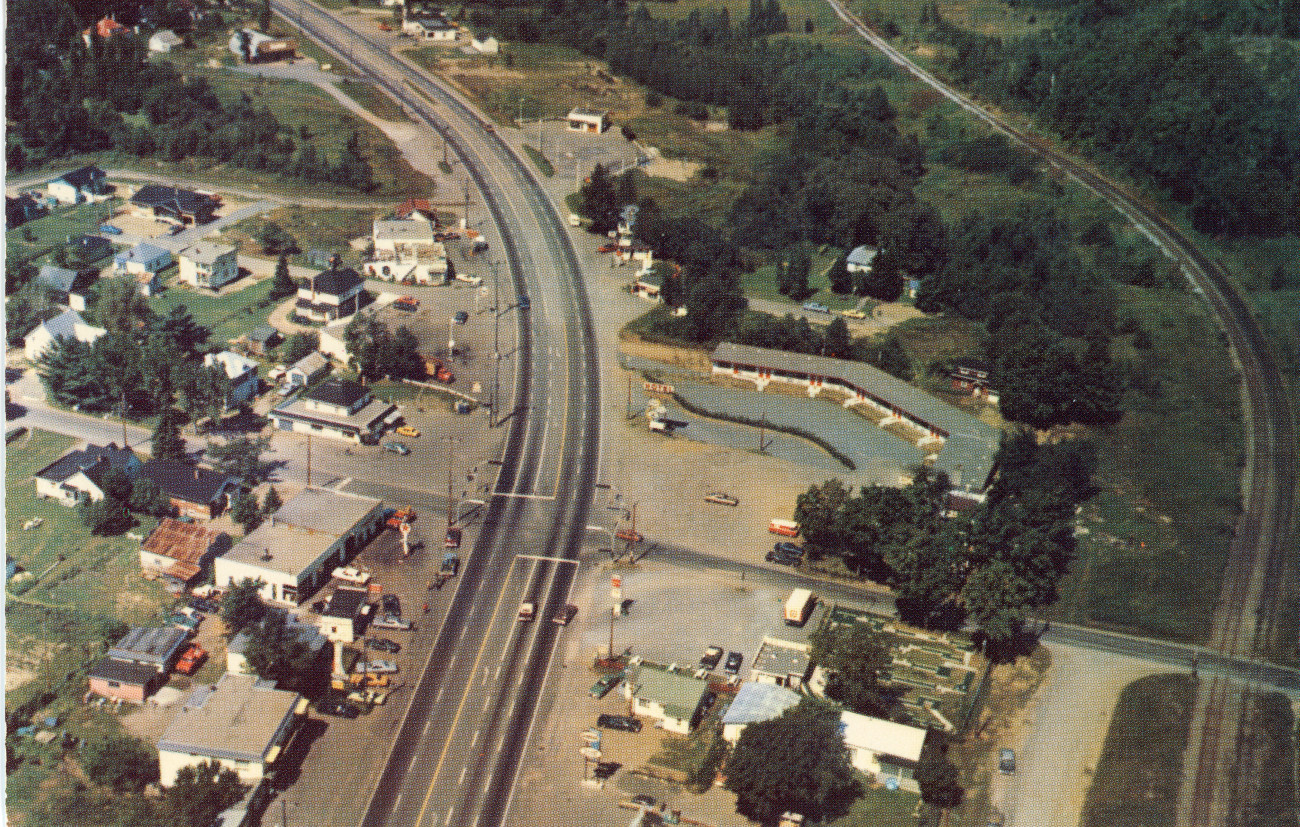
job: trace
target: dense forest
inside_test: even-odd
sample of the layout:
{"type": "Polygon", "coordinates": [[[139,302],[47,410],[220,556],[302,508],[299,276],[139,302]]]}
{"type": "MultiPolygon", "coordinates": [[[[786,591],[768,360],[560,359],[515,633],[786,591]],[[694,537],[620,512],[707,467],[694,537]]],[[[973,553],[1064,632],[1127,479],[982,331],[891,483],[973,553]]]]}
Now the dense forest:
{"type": "Polygon", "coordinates": [[[1064,9],[1061,21],[1048,31],[1008,42],[963,30],[945,21],[933,3],[921,18],[931,38],[951,46],[954,53],[946,68],[958,83],[985,98],[1025,110],[1069,138],[1156,185],[1187,206],[1192,223],[1201,232],[1232,235],[1271,235],[1300,230],[1300,72],[1300,56],[1294,46],[1276,39],[1300,36],[1300,0],[1248,3],[1195,0],[1180,4],[1083,0],[1020,0],[1019,6],[1064,9]]]}
{"type": "MultiPolygon", "coordinates": [[[[42,3],[35,0],[18,0],[8,5],[6,83],[7,105],[6,163],[11,174],[56,157],[107,150],[171,161],[200,157],[260,172],[270,172],[367,192],[374,187],[373,173],[354,136],[333,164],[319,155],[313,144],[300,134],[301,146],[266,106],[255,106],[247,95],[223,101],[203,78],[187,78],[169,61],[149,61],[145,34],[126,33],[83,41],[81,31],[109,12],[126,21],[142,16],[156,22],[177,22],[177,13],[167,1],[140,10],[103,3],[42,3]]],[[[224,37],[225,22],[219,12],[202,13],[186,38],[224,37]]]]}

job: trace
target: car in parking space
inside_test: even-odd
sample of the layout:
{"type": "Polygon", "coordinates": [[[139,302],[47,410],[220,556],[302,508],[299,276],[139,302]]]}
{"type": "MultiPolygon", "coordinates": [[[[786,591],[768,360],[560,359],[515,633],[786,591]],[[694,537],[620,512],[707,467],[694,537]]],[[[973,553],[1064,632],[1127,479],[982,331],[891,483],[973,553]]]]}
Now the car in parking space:
{"type": "Polygon", "coordinates": [[[803,552],[799,547],[788,543],[778,543],[773,549],[767,553],[765,559],[770,562],[782,565],[799,566],[803,559],[803,552]],[[789,547],[783,549],[782,546],[789,547]]]}
{"type": "Polygon", "coordinates": [[[371,637],[366,639],[366,645],[370,648],[379,651],[397,654],[401,650],[401,646],[396,642],[385,638],[371,637]]]}
{"type": "Polygon", "coordinates": [[[382,447],[386,451],[404,456],[411,454],[411,449],[403,443],[396,441],[390,441],[384,443],[382,447]]]}
{"type": "Polygon", "coordinates": [[[401,612],[400,599],[398,595],[389,593],[381,596],[381,608],[384,613],[400,618],[401,612]]]}
{"type": "Polygon", "coordinates": [[[736,497],[722,492],[713,492],[706,494],[705,499],[706,502],[731,506],[737,506],[739,501],[736,497]]]}
{"type": "Polygon", "coordinates": [[[699,662],[701,667],[711,670],[717,668],[726,651],[720,646],[712,645],[707,647],[699,662]]]}
{"type": "Polygon", "coordinates": [[[319,713],[350,719],[355,719],[360,715],[359,710],[355,707],[342,701],[334,700],[330,700],[318,704],[317,709],[319,713]]]}
{"type": "Polygon", "coordinates": [[[802,304],[802,309],[812,312],[816,312],[828,314],[830,313],[828,306],[817,302],[809,301],[802,304]]]}
{"type": "Polygon", "coordinates": [[[566,604],[553,618],[553,622],[559,625],[568,625],[576,614],[578,610],[577,606],[573,604],[566,604]]]}
{"type": "Polygon", "coordinates": [[[407,425],[403,425],[396,428],[396,433],[401,436],[412,438],[417,438],[421,436],[421,431],[413,426],[407,425]]]}
{"type": "Polygon", "coordinates": [[[463,324],[467,323],[469,317],[467,311],[461,310],[454,313],[454,319],[456,324],[463,324]]]}
{"type": "Polygon", "coordinates": [[[1001,773],[1007,775],[1014,775],[1016,771],[1016,757],[1013,749],[1006,748],[999,749],[998,764],[998,768],[1001,773]]]}
{"type": "Polygon", "coordinates": [[[598,716],[597,723],[598,727],[613,729],[635,733],[640,731],[642,727],[642,722],[636,717],[625,715],[602,714],[598,716]]]}
{"type": "Polygon", "coordinates": [[[657,800],[652,796],[643,794],[633,795],[630,801],[633,805],[641,806],[647,808],[653,808],[657,800]]]}
{"type": "Polygon", "coordinates": [[[411,621],[403,621],[401,618],[386,614],[381,614],[370,624],[375,628],[393,629],[406,631],[413,628],[411,621]]]}
{"type": "Polygon", "coordinates": [[[360,661],[354,665],[354,671],[359,672],[375,674],[393,674],[398,672],[399,668],[393,660],[374,659],[367,661],[360,661]]]}
{"type": "Polygon", "coordinates": [[[723,667],[723,671],[728,674],[733,675],[738,673],[743,662],[743,655],[739,652],[732,651],[728,655],[723,667]]]}
{"type": "Polygon", "coordinates": [[[594,683],[589,691],[590,697],[603,698],[623,679],[623,672],[617,672],[603,676],[594,683]]]}

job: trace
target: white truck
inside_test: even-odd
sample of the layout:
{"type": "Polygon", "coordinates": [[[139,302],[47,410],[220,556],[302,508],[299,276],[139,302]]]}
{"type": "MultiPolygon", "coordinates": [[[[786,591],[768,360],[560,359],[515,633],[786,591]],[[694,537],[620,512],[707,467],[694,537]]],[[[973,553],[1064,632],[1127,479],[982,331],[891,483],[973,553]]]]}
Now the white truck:
{"type": "Polygon", "coordinates": [[[798,588],[793,590],[786,603],[784,617],[786,625],[802,626],[806,623],[817,603],[817,596],[808,589],[798,588]]]}

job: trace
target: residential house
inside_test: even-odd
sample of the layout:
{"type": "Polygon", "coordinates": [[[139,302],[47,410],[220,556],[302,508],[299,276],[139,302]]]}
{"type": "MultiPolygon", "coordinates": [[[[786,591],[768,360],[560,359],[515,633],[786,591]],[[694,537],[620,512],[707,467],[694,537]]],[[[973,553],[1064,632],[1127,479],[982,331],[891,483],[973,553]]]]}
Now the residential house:
{"type": "Polygon", "coordinates": [[[457,26],[440,13],[408,13],[403,22],[403,31],[417,38],[439,42],[455,42],[459,31],[457,26]]]}
{"type": "Polygon", "coordinates": [[[383,530],[383,506],[381,500],[315,488],[308,488],[291,499],[233,548],[215,560],[215,584],[222,588],[248,579],[262,581],[261,596],[268,602],[297,606],[330,580],[333,569],[346,563],[383,530]]]}
{"type": "Polygon", "coordinates": [[[208,194],[164,185],[146,185],[139,188],[130,199],[131,212],[140,217],[153,218],[178,225],[205,224],[213,220],[215,211],[220,204],[219,200],[208,194]]]}
{"type": "Polygon", "coordinates": [[[227,505],[231,494],[239,488],[239,481],[226,474],[182,460],[151,459],[140,468],[139,477],[152,480],[167,498],[180,516],[197,520],[210,520],[220,515],[227,505]]]}
{"type": "Polygon", "coordinates": [[[89,687],[92,692],[111,699],[141,703],[166,682],[168,675],[189,639],[188,632],[174,627],[156,628],[136,627],[117,642],[89,672],[89,687]]]}
{"type": "Polygon", "coordinates": [[[70,309],[38,325],[24,337],[24,352],[27,359],[35,364],[56,337],[72,338],[91,345],[108,331],[89,324],[74,310],[70,309]]]}
{"type": "Polygon", "coordinates": [[[396,421],[400,416],[395,405],[374,398],[366,386],[346,380],[330,379],[289,402],[283,404],[270,411],[269,415],[276,428],[286,431],[310,434],[359,443],[376,437],[385,426],[396,421]]]}
{"type": "Polygon", "coordinates": [[[85,265],[93,264],[112,255],[114,248],[112,243],[103,237],[95,235],[84,234],[68,238],[67,248],[70,254],[85,265]]]}
{"type": "Polygon", "coordinates": [[[139,283],[142,294],[147,297],[156,294],[162,285],[157,274],[173,262],[171,251],[146,242],[119,253],[114,260],[114,269],[116,273],[134,275],[139,283]]]}
{"type": "Polygon", "coordinates": [[[440,225],[436,209],[428,199],[416,198],[410,198],[400,204],[393,212],[397,219],[420,218],[432,222],[436,228],[440,225]]]}
{"type": "Polygon", "coordinates": [[[318,351],[306,355],[289,368],[285,375],[285,380],[290,386],[308,387],[327,374],[331,368],[328,358],[318,351]]]}
{"type": "Polygon", "coordinates": [[[702,716],[702,700],[708,689],[708,681],[697,678],[689,671],[682,671],[643,662],[630,668],[623,684],[624,697],[631,702],[631,713],[653,718],[657,721],[656,725],[670,732],[687,736],[702,716]]]}
{"type": "Polygon", "coordinates": [[[773,684],[749,682],[742,684],[722,718],[724,740],[733,744],[737,742],[744,729],[750,724],[774,719],[799,703],[802,696],[791,689],[773,684]]]}
{"type": "Polygon", "coordinates": [[[174,32],[170,30],[163,30],[157,32],[151,36],[148,42],[148,47],[151,52],[163,53],[167,53],[183,44],[183,39],[174,32]]]}
{"type": "Polygon", "coordinates": [[[311,320],[327,322],[351,316],[360,309],[364,287],[364,281],[361,275],[351,268],[335,268],[307,278],[300,283],[296,305],[297,313],[311,320]]]}
{"type": "Polygon", "coordinates": [[[846,259],[846,268],[850,273],[871,272],[874,260],[878,254],[879,250],[863,245],[856,247],[850,251],[846,259]]]}
{"type": "Polygon", "coordinates": [[[96,166],[88,165],[72,171],[47,183],[47,192],[62,204],[77,204],[94,200],[108,194],[108,188],[105,172],[96,166]]]}
{"type": "Polygon", "coordinates": [[[292,40],[277,39],[254,29],[244,28],[233,32],[228,42],[228,49],[247,63],[262,63],[293,58],[296,52],[295,44],[292,40]]]}
{"type": "Polygon", "coordinates": [[[56,301],[61,304],[67,304],[69,296],[77,283],[79,275],[76,271],[51,265],[41,265],[34,281],[47,287],[54,295],[56,301]]]}
{"type": "Polygon", "coordinates": [[[359,636],[364,619],[369,611],[368,594],[367,589],[342,586],[335,590],[319,619],[320,632],[331,641],[345,644],[354,642],[359,636]]]}
{"type": "Polygon", "coordinates": [[[28,221],[48,215],[49,211],[47,207],[27,192],[15,197],[6,196],[6,229],[12,229],[22,225],[28,221]]]}
{"type": "Polygon", "coordinates": [[[572,109],[566,117],[567,126],[570,131],[584,132],[598,134],[602,133],[608,129],[611,124],[608,111],[579,106],[572,109]]]}
{"type": "Polygon", "coordinates": [[[200,241],[183,249],[179,254],[179,280],[194,287],[201,287],[216,290],[239,278],[239,270],[236,247],[207,241],[200,241]]]}
{"type": "Polygon", "coordinates": [[[227,534],[205,528],[201,525],[165,517],[143,542],[139,553],[142,572],[147,579],[163,579],[174,585],[187,587],[214,558],[231,547],[231,539],[227,534]]]}
{"type": "MultiPolygon", "coordinates": [[[[268,613],[275,613],[283,615],[287,630],[317,656],[323,651],[328,642],[314,624],[307,622],[292,612],[286,612],[278,607],[268,607],[268,613]]],[[[227,672],[238,674],[252,674],[253,670],[246,657],[247,648],[251,640],[251,633],[247,629],[238,633],[230,641],[226,649],[226,662],[227,672]]]]}
{"type": "Polygon", "coordinates": [[[233,408],[250,400],[255,397],[260,386],[260,378],[258,374],[258,362],[240,354],[228,350],[213,354],[207,354],[204,359],[205,367],[219,366],[224,372],[229,382],[225,403],[226,408],[233,408]]]}
{"type": "Polygon", "coordinates": [[[471,48],[481,54],[490,55],[497,55],[500,51],[500,42],[494,37],[490,35],[484,38],[480,38],[477,36],[472,37],[471,42],[471,48]]]}
{"type": "Polygon", "coordinates": [[[114,442],[105,447],[90,444],[84,449],[70,451],[58,460],[37,472],[35,476],[36,494],[41,497],[55,499],[65,506],[73,506],[84,501],[100,501],[105,495],[102,487],[105,477],[110,470],[119,470],[131,479],[137,477],[142,470],[142,464],[130,447],[119,448],[114,442]]]}
{"type": "Polygon", "coordinates": [[[175,785],[179,769],[213,760],[237,773],[241,782],[256,786],[279,759],[292,736],[302,713],[306,711],[306,701],[298,693],[276,689],[273,682],[261,680],[255,676],[225,673],[214,686],[204,685],[195,688],[158,741],[160,776],[163,786],[175,785]]]}
{"type": "Polygon", "coordinates": [[[841,713],[841,728],[852,765],[860,771],[874,775],[878,783],[893,778],[902,789],[914,792],[920,791],[914,775],[927,734],[926,729],[859,714],[846,710],[841,713]]]}
{"type": "Polygon", "coordinates": [[[807,643],[786,640],[774,637],[764,636],[762,643],[751,664],[750,675],[751,681],[799,690],[804,686],[812,670],[811,655],[811,646],[807,643]]]}
{"type": "Polygon", "coordinates": [[[990,393],[990,381],[991,369],[987,363],[979,359],[962,357],[952,360],[946,372],[950,380],[953,389],[965,392],[975,396],[979,396],[990,393]]]}
{"type": "Polygon", "coordinates": [[[274,347],[284,340],[284,336],[270,324],[258,326],[248,333],[246,337],[246,346],[249,353],[258,356],[268,356],[274,347]]]}

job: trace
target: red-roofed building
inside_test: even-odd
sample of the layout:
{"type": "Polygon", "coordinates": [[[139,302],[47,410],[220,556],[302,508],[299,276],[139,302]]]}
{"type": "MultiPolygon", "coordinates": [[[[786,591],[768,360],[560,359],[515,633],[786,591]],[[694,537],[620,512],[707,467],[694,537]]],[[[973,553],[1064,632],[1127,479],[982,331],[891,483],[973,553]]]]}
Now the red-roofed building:
{"type": "Polygon", "coordinates": [[[110,38],[116,35],[130,33],[130,29],[109,17],[104,17],[95,24],[83,31],[83,39],[88,47],[91,43],[92,34],[104,39],[110,38]]]}
{"type": "Polygon", "coordinates": [[[166,517],[145,540],[140,548],[140,559],[143,575],[150,579],[164,578],[185,586],[199,575],[203,569],[212,559],[230,548],[232,544],[229,536],[222,532],[214,531],[195,523],[186,523],[166,517]]]}
{"type": "Polygon", "coordinates": [[[398,218],[409,218],[416,214],[432,222],[436,228],[440,225],[437,215],[436,210],[428,199],[409,198],[396,208],[395,213],[398,218]]]}

